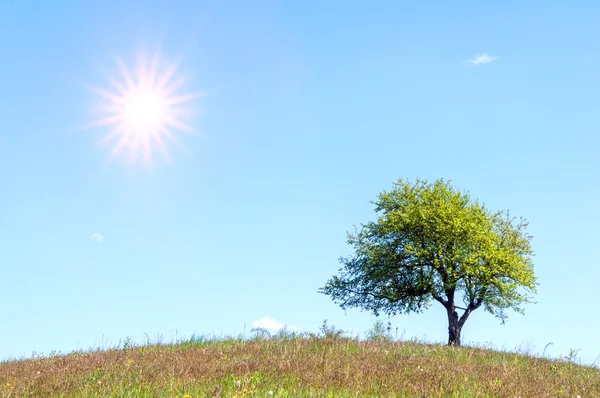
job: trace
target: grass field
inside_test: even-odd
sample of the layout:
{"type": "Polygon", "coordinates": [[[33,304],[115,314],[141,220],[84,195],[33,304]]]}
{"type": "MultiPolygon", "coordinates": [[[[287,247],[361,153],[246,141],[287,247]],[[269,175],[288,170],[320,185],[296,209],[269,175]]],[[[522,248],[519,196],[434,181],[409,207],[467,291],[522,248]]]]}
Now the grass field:
{"type": "Polygon", "coordinates": [[[206,339],[196,337],[173,344],[150,344],[143,346],[122,345],[118,348],[5,362],[0,365],[0,396],[7,397],[235,397],[521,397],[600,397],[600,368],[582,366],[567,360],[551,360],[511,353],[474,348],[457,348],[413,342],[367,341],[343,337],[281,334],[276,337],[206,339]]]}

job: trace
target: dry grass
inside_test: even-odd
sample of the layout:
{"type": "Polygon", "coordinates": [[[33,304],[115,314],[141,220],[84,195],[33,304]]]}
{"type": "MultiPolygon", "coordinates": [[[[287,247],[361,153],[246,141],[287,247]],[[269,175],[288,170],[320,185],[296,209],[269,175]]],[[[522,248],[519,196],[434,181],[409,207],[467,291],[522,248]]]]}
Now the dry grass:
{"type": "Polygon", "coordinates": [[[241,340],[237,339],[212,340],[196,339],[172,345],[152,345],[30,359],[0,364],[0,396],[5,397],[247,397],[524,397],[600,397],[600,369],[570,363],[473,348],[455,348],[407,342],[372,342],[343,338],[318,338],[306,337],[241,340]]]}

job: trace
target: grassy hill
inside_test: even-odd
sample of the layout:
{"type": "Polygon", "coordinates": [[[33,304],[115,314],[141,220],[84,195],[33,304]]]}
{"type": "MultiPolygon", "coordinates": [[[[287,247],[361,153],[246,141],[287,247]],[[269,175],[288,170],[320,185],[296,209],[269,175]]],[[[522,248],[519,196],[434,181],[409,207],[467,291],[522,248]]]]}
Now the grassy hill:
{"type": "Polygon", "coordinates": [[[234,339],[210,339],[196,338],[170,345],[157,344],[92,351],[0,363],[0,396],[7,397],[235,397],[524,397],[600,397],[600,369],[582,366],[566,361],[557,361],[474,348],[455,348],[411,342],[368,341],[346,338],[293,337],[288,335],[276,338],[234,339]]]}

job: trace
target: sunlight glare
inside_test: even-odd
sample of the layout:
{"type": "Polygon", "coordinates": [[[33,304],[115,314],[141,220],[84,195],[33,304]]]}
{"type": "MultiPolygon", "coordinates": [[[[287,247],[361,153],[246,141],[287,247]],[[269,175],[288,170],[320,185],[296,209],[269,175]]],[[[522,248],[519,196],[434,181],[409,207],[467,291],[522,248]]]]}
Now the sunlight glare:
{"type": "Polygon", "coordinates": [[[91,88],[104,101],[96,108],[104,114],[90,125],[95,127],[110,126],[109,130],[103,139],[105,143],[114,142],[111,155],[116,156],[124,149],[129,149],[130,155],[130,160],[135,161],[141,151],[146,161],[151,161],[152,146],[155,146],[168,159],[164,137],[176,142],[174,131],[193,132],[191,128],[183,119],[192,113],[189,109],[183,108],[183,104],[199,96],[199,94],[178,94],[177,91],[185,81],[181,78],[175,79],[176,65],[169,65],[159,74],[159,57],[156,53],[150,64],[144,56],[139,57],[139,63],[133,74],[121,60],[117,60],[120,73],[120,79],[111,79],[112,91],[96,87],[91,88]]]}

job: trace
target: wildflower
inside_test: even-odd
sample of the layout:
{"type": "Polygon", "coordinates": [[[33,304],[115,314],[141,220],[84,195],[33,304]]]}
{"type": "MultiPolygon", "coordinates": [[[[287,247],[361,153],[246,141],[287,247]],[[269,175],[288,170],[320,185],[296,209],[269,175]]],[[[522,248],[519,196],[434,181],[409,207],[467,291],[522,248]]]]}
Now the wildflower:
{"type": "Polygon", "coordinates": [[[274,394],[272,390],[270,390],[269,392],[268,390],[268,395],[273,395],[274,394]]]}

